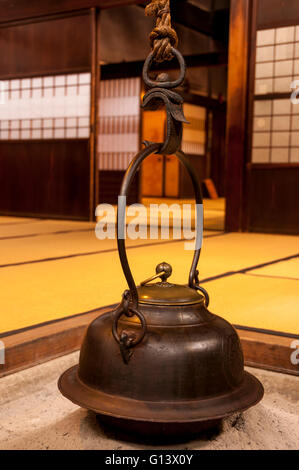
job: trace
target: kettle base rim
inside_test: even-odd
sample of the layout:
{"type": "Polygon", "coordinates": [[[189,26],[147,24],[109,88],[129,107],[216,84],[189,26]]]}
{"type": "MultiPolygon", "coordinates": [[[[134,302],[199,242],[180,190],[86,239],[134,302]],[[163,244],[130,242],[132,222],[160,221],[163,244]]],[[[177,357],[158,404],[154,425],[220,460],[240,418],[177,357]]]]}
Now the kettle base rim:
{"type": "Polygon", "coordinates": [[[214,419],[222,419],[238,412],[242,412],[255,405],[262,400],[264,394],[264,390],[260,381],[255,376],[244,370],[244,379],[239,387],[228,393],[207,398],[194,400],[163,402],[152,401],[152,402],[133,399],[105,393],[100,390],[89,387],[80,380],[77,373],[78,365],[75,365],[65,371],[60,377],[58,383],[58,387],[63,396],[81,407],[95,412],[95,413],[122,419],[138,421],[164,423],[188,423],[213,420],[214,419]]]}

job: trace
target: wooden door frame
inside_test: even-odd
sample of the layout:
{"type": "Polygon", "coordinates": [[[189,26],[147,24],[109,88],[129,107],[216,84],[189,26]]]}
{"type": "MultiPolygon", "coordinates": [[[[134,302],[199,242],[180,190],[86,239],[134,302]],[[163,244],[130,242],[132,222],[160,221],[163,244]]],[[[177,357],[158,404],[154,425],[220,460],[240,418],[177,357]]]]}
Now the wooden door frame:
{"type": "Polygon", "coordinates": [[[249,59],[250,49],[249,45],[251,36],[251,25],[253,14],[252,8],[253,4],[252,0],[231,0],[230,15],[230,27],[228,73],[227,123],[226,140],[226,212],[225,227],[226,231],[247,231],[247,219],[248,209],[246,201],[246,155],[248,143],[248,105],[249,83],[249,59]]]}
{"type": "Polygon", "coordinates": [[[98,143],[99,119],[98,120],[99,112],[100,77],[101,69],[99,65],[100,57],[99,53],[100,49],[100,10],[94,7],[90,9],[91,19],[91,29],[92,39],[91,43],[92,47],[91,56],[91,86],[90,93],[91,91],[90,108],[90,187],[89,210],[89,220],[91,221],[95,220],[95,211],[99,201],[99,182],[98,159],[97,151],[98,143]]]}

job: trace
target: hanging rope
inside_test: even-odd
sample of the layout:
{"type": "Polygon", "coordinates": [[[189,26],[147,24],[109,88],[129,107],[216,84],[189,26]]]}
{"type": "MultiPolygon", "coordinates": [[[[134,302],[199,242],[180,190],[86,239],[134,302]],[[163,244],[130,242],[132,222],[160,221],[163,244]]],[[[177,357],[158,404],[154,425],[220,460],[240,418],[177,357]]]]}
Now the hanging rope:
{"type": "Polygon", "coordinates": [[[155,62],[162,62],[166,60],[171,60],[173,57],[171,47],[177,48],[178,40],[175,30],[171,28],[170,0],[152,0],[150,4],[147,6],[145,11],[147,16],[153,16],[157,18],[155,27],[150,35],[150,41],[155,62]]]}

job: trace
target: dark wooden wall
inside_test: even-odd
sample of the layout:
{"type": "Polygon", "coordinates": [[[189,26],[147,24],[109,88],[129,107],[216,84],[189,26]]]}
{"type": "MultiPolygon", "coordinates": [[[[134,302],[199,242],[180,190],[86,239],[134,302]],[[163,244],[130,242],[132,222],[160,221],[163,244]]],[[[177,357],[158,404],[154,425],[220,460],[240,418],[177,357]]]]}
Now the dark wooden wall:
{"type": "Polygon", "coordinates": [[[292,25],[299,22],[299,4],[298,0],[258,0],[256,7],[257,7],[257,26],[260,30],[261,28],[266,29],[274,27],[281,27],[285,26],[292,25]]]}
{"type": "Polygon", "coordinates": [[[84,217],[89,201],[89,166],[85,163],[84,156],[88,160],[88,140],[41,140],[39,141],[27,141],[1,142],[0,147],[0,214],[13,213],[21,215],[40,215],[47,217],[80,218],[84,217]]]}
{"type": "Polygon", "coordinates": [[[0,22],[4,22],[28,18],[30,19],[45,15],[67,12],[95,7],[102,8],[113,8],[119,6],[129,5],[139,3],[147,3],[147,0],[41,0],[1,0],[0,5],[0,22]]]}
{"type": "Polygon", "coordinates": [[[89,70],[91,63],[91,57],[90,16],[88,11],[87,13],[73,16],[45,18],[41,21],[28,23],[18,24],[8,27],[2,27],[0,30],[0,49],[2,52],[0,64],[0,74],[1,78],[14,78],[20,76],[25,76],[40,75],[89,70]]]}
{"type": "Polygon", "coordinates": [[[298,234],[298,197],[299,175],[299,165],[295,167],[280,166],[269,168],[265,165],[255,165],[250,172],[249,209],[250,207],[249,217],[251,230],[263,232],[298,234]]]}
{"type": "MultiPolygon", "coordinates": [[[[80,139],[76,141],[68,139],[51,140],[0,141],[0,171],[1,175],[0,196],[0,210],[2,214],[25,215],[47,217],[69,217],[85,219],[90,218],[90,187],[91,153],[89,147],[89,139],[80,139]]],[[[0,49],[2,53],[0,64],[0,78],[11,78],[91,71],[92,43],[92,16],[89,10],[78,13],[46,17],[41,19],[16,23],[2,24],[0,28],[0,49]]]]}
{"type": "MultiPolygon", "coordinates": [[[[103,203],[116,205],[118,201],[118,196],[120,192],[122,181],[126,171],[114,170],[99,171],[99,197],[98,199],[99,203],[103,203]]],[[[132,182],[127,200],[127,204],[131,204],[139,202],[139,172],[137,172],[132,182]]]]}

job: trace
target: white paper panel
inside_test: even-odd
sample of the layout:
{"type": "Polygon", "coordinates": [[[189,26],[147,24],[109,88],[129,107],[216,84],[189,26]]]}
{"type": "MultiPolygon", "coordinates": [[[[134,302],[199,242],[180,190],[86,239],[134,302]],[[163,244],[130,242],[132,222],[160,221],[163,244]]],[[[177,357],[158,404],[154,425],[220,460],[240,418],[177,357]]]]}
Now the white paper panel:
{"type": "Polygon", "coordinates": [[[103,80],[100,86],[99,115],[98,161],[100,170],[125,170],[139,149],[140,105],[140,78],[123,79],[103,80]]]}
{"type": "Polygon", "coordinates": [[[259,97],[264,99],[255,99],[254,106],[252,145],[252,163],[284,163],[297,162],[299,158],[299,118],[299,104],[291,103],[291,83],[295,80],[299,80],[299,25],[257,31],[255,81],[255,95],[264,95],[259,97]],[[278,96],[274,99],[268,99],[267,94],[280,93],[289,94],[288,98],[278,96]]]}
{"type": "Polygon", "coordinates": [[[205,155],[205,148],[206,134],[205,130],[206,116],[206,108],[186,103],[184,105],[184,114],[189,124],[184,124],[183,129],[182,145],[182,149],[186,154],[195,155],[205,155]]]}
{"type": "Polygon", "coordinates": [[[89,73],[75,74],[17,79],[3,81],[1,85],[2,95],[2,103],[0,107],[0,139],[7,139],[18,140],[22,139],[83,138],[89,137],[90,93],[90,72],[89,73]]]}

